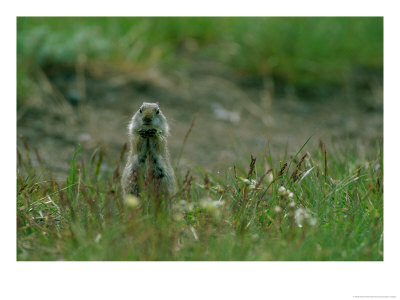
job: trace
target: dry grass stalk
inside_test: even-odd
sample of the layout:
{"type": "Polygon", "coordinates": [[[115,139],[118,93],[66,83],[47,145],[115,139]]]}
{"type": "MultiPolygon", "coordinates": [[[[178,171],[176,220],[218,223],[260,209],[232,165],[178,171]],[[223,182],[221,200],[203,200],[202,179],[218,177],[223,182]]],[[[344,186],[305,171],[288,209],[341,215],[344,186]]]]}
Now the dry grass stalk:
{"type": "Polygon", "coordinates": [[[17,158],[18,164],[22,165],[23,161],[22,156],[19,150],[18,149],[17,147],[17,158]]]}
{"type": "Polygon", "coordinates": [[[22,140],[24,147],[27,151],[29,151],[29,147],[25,137],[24,135],[20,134],[20,139],[22,140]]]}
{"type": "Polygon", "coordinates": [[[207,191],[210,187],[209,178],[207,173],[205,173],[204,178],[204,187],[207,191]]]}
{"type": "Polygon", "coordinates": [[[235,165],[233,165],[234,174],[236,181],[237,179],[237,169],[235,165]]]}
{"type": "Polygon", "coordinates": [[[191,189],[192,182],[194,178],[193,176],[190,176],[187,182],[186,188],[185,191],[186,189],[187,198],[190,199],[191,199],[190,189],[191,189]]]}
{"type": "Polygon", "coordinates": [[[191,124],[188,130],[185,135],[180,151],[178,156],[177,161],[175,168],[176,170],[178,166],[184,149],[184,147],[188,138],[189,134],[191,133],[192,129],[194,126],[197,115],[197,113],[193,116],[191,124]]]}
{"type": "Polygon", "coordinates": [[[272,168],[270,169],[263,174],[260,178],[255,187],[255,190],[257,190],[261,184],[266,175],[267,175],[272,172],[272,168]]]}
{"type": "Polygon", "coordinates": [[[280,177],[284,172],[288,164],[286,161],[285,163],[282,167],[280,171],[278,173],[277,177],[280,177]]]}
{"type": "Polygon", "coordinates": [[[251,155],[251,160],[248,174],[247,178],[249,179],[251,177],[254,170],[256,159],[256,158],[251,155]]]}
{"type": "Polygon", "coordinates": [[[305,153],[297,164],[295,169],[292,174],[291,177],[294,181],[297,181],[298,177],[298,171],[299,171],[302,164],[305,159],[308,155],[309,154],[305,153]]]}
{"type": "Polygon", "coordinates": [[[37,159],[41,167],[42,166],[43,168],[43,163],[38,151],[37,148],[34,148],[34,151],[37,159]]]}
{"type": "Polygon", "coordinates": [[[127,148],[127,143],[124,143],[124,144],[121,150],[119,161],[118,161],[113,173],[113,178],[116,179],[120,178],[120,166],[123,161],[123,159],[125,155],[127,148]]]}
{"type": "Polygon", "coordinates": [[[193,178],[193,177],[188,175],[190,175],[190,170],[188,170],[185,175],[185,177],[183,181],[180,189],[168,199],[171,200],[177,196],[178,195],[182,193],[187,189],[187,185],[191,185],[193,178]]]}
{"type": "Polygon", "coordinates": [[[29,223],[41,231],[49,233],[55,234],[55,232],[50,230],[43,227],[38,224],[32,219],[23,211],[22,210],[22,214],[28,219],[29,223]]]}
{"type": "Polygon", "coordinates": [[[319,146],[324,157],[324,172],[325,182],[327,178],[327,170],[328,172],[327,165],[327,153],[326,148],[323,142],[322,141],[321,139],[319,142],[319,146]]]}

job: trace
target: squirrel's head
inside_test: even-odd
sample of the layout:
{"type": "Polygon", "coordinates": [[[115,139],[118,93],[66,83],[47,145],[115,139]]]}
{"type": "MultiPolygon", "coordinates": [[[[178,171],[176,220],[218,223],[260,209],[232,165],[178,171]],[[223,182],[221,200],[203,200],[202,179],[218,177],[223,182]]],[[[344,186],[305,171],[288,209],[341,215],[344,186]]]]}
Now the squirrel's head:
{"type": "Polygon", "coordinates": [[[168,125],[165,117],[162,113],[159,107],[158,103],[150,103],[144,102],[140,107],[133,117],[130,126],[130,130],[136,130],[144,128],[148,129],[153,128],[159,130],[161,134],[166,135],[168,134],[168,125]]]}
{"type": "Polygon", "coordinates": [[[139,116],[141,119],[143,123],[143,125],[152,125],[153,121],[155,121],[159,118],[160,114],[160,110],[158,104],[156,103],[146,103],[145,101],[139,109],[139,116]]]}

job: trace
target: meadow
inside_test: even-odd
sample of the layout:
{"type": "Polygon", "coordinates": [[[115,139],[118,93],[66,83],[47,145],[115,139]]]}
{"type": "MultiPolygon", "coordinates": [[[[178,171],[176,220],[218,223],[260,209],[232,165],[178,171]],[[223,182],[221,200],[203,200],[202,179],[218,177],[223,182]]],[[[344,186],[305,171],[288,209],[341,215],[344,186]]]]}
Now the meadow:
{"type": "Polygon", "coordinates": [[[16,207],[17,231],[16,250],[17,260],[79,260],[103,260],[286,261],[310,260],[383,261],[383,253],[383,18],[34,18],[17,17],[17,178],[16,207]],[[120,178],[126,157],[126,123],[143,98],[159,100],[172,128],[169,143],[179,187],[178,193],[167,199],[144,193],[140,198],[121,196],[120,178]]]}
{"type": "Polygon", "coordinates": [[[349,17],[326,18],[322,17],[280,17],[258,18],[239,17],[217,18],[206,17],[190,18],[186,17],[178,18],[99,18],[95,17],[87,18],[22,18],[17,19],[18,92],[22,98],[31,81],[31,74],[37,66],[41,67],[75,65],[79,56],[85,55],[89,63],[106,62],[123,69],[160,67],[177,70],[186,69],[192,60],[204,59],[230,66],[239,74],[252,77],[271,76],[278,80],[294,84],[300,88],[315,88],[320,84],[342,85],[347,83],[356,67],[368,71],[383,67],[383,18],[349,17]],[[187,52],[192,57],[188,61],[187,52]]]}
{"type": "Polygon", "coordinates": [[[274,162],[268,154],[259,158],[250,157],[248,165],[234,165],[222,174],[210,174],[197,165],[186,171],[186,176],[178,178],[179,192],[174,197],[159,199],[144,193],[140,199],[132,196],[123,199],[120,194],[120,170],[123,154],[111,172],[101,172],[102,151],[95,152],[89,162],[81,161],[78,148],[72,160],[69,174],[65,181],[57,182],[44,169],[32,167],[29,156],[19,158],[17,185],[17,260],[212,260],[246,260],[253,261],[276,260],[383,260],[383,177],[382,150],[377,142],[376,155],[367,161],[359,161],[354,153],[326,148],[321,141],[320,148],[310,153],[299,150],[295,156],[274,162]]]}

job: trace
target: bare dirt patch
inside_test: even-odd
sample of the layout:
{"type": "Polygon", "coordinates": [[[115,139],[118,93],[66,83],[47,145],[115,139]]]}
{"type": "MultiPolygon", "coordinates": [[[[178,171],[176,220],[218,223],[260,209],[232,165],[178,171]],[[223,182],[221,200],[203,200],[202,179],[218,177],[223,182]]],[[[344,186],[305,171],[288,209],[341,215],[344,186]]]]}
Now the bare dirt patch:
{"type": "Polygon", "coordinates": [[[366,79],[362,83],[352,82],[349,86],[325,92],[322,97],[301,95],[288,86],[278,85],[275,80],[268,78],[260,79],[242,78],[224,66],[209,62],[197,62],[175,71],[162,71],[158,69],[126,71],[101,64],[86,65],[84,69],[58,66],[39,70],[35,76],[37,84],[34,101],[18,110],[18,134],[25,136],[29,146],[37,149],[45,166],[58,175],[66,174],[75,148],[81,143],[83,157],[88,159],[96,148],[103,148],[106,158],[103,168],[112,168],[112,164],[118,160],[121,149],[126,140],[126,127],[131,117],[143,101],[157,101],[170,122],[171,132],[169,143],[172,158],[176,159],[187,131],[194,116],[195,124],[183,152],[181,165],[190,162],[212,171],[231,166],[235,161],[251,155],[264,155],[267,143],[275,155],[282,156],[286,153],[294,153],[312,135],[311,146],[321,139],[326,143],[356,147],[360,156],[368,155],[376,141],[383,138],[383,106],[381,81],[366,79]]]}

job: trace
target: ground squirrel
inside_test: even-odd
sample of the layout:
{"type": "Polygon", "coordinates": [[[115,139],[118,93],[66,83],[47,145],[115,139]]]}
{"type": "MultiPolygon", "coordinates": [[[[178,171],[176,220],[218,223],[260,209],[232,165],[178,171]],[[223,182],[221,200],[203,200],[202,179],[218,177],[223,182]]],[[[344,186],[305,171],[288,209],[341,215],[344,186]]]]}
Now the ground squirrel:
{"type": "Polygon", "coordinates": [[[128,127],[129,135],[129,145],[130,149],[129,154],[122,178],[122,187],[124,196],[128,194],[139,195],[141,188],[144,187],[149,190],[158,194],[163,194],[172,195],[176,190],[176,182],[173,170],[170,163],[166,139],[169,133],[169,127],[166,119],[156,103],[147,103],[145,102],[134,115],[128,127]]]}

